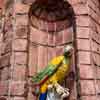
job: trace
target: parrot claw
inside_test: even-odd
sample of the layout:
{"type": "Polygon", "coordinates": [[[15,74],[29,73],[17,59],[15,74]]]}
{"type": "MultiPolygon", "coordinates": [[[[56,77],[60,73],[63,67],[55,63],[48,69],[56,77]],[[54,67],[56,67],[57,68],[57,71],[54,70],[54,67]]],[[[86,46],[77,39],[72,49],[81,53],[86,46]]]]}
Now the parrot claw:
{"type": "Polygon", "coordinates": [[[61,96],[61,99],[63,100],[65,98],[69,96],[69,92],[65,93],[64,92],[61,96]]]}
{"type": "Polygon", "coordinates": [[[60,95],[61,95],[62,100],[63,99],[69,96],[70,92],[69,94],[69,89],[67,88],[63,88],[61,85],[57,84],[55,85],[56,89],[56,92],[60,95]]]}
{"type": "Polygon", "coordinates": [[[51,90],[53,87],[53,85],[51,84],[49,85],[48,86],[48,90],[51,90]]]}

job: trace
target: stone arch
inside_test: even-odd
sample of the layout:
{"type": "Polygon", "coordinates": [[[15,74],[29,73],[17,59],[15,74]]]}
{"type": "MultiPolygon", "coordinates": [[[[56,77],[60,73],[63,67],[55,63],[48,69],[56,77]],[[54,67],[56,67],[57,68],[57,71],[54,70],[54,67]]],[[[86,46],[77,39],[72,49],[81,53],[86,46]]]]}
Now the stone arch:
{"type": "MultiPolygon", "coordinates": [[[[56,3],[56,7],[55,5],[48,4],[48,6],[45,6],[40,4],[39,5],[37,1],[32,4],[29,11],[29,27],[30,31],[29,40],[29,75],[31,76],[43,69],[47,64],[50,59],[56,56],[61,55],[62,55],[64,47],[68,44],[70,44],[74,45],[75,33],[76,26],[75,25],[75,17],[73,9],[71,5],[66,1],[61,0],[63,1],[56,3]]],[[[70,85],[69,85],[71,81],[68,80],[73,80],[71,75],[71,77],[68,78],[66,82],[66,80],[64,81],[64,85],[70,87],[70,85]]],[[[72,72],[74,69],[76,68],[72,68],[72,72]]],[[[72,67],[74,64],[73,62],[72,67]]]]}

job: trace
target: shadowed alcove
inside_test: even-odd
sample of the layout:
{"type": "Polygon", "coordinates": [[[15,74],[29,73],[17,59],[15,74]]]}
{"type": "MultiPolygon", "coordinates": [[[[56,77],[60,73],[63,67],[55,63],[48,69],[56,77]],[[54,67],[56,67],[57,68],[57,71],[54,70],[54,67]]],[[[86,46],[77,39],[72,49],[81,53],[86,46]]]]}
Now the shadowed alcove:
{"type": "MultiPolygon", "coordinates": [[[[75,27],[75,21],[74,12],[72,7],[67,1],[59,0],[47,0],[47,2],[44,0],[43,2],[38,0],[32,4],[29,11],[29,27],[30,31],[29,40],[29,57],[30,55],[29,63],[30,69],[29,67],[30,77],[34,75],[44,69],[48,63],[53,57],[58,56],[63,54],[64,48],[66,45],[70,44],[74,45],[75,27]]],[[[69,77],[66,78],[63,83],[63,86],[70,88],[72,96],[69,97],[71,100],[74,99],[74,95],[75,96],[73,92],[75,90],[73,84],[75,81],[73,76],[74,76],[75,69],[74,52],[73,55],[70,74],[69,77]]]]}

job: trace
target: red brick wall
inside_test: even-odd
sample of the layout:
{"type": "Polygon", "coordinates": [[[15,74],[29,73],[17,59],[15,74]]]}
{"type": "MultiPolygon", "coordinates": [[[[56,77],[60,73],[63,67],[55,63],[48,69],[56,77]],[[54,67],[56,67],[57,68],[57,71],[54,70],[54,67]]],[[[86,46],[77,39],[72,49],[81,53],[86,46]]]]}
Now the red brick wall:
{"type": "MultiPolygon", "coordinates": [[[[31,88],[29,87],[29,83],[30,77],[34,72],[35,71],[31,65],[34,65],[35,61],[35,60],[32,59],[36,59],[32,52],[37,52],[37,46],[31,47],[29,43],[29,39],[33,40],[32,34],[31,33],[29,37],[28,18],[28,13],[30,5],[30,3],[35,0],[23,0],[25,1],[19,0],[14,4],[13,2],[5,11],[3,7],[0,12],[0,97],[10,98],[7,100],[35,100],[32,95],[31,92],[31,88]]],[[[75,12],[76,22],[76,32],[75,36],[76,46],[76,53],[75,51],[76,57],[75,59],[76,63],[76,77],[77,79],[74,87],[72,96],[70,96],[70,100],[97,100],[100,96],[95,94],[100,92],[100,87],[99,89],[100,81],[100,66],[100,61],[99,63],[100,55],[100,47],[99,49],[100,41],[100,31],[99,29],[100,25],[99,21],[100,9],[99,0],[68,0],[68,1],[72,6],[75,12]],[[95,62],[96,64],[93,63],[95,62]]],[[[40,57],[44,51],[45,53],[47,50],[42,47],[38,47],[43,49],[41,49],[41,53],[39,53],[40,57]]],[[[54,50],[52,48],[48,50],[53,53],[54,50]]],[[[60,48],[58,48],[59,50],[58,52],[60,53],[60,48]]],[[[40,61],[38,65],[41,65],[40,61]]],[[[0,3],[2,7],[2,5],[4,4],[0,3]]],[[[2,0],[0,0],[1,3],[2,0]]],[[[41,58],[38,59],[41,60],[41,58]]],[[[5,0],[8,1],[10,0],[5,0]]],[[[50,43],[52,42],[51,40],[50,43]]]]}

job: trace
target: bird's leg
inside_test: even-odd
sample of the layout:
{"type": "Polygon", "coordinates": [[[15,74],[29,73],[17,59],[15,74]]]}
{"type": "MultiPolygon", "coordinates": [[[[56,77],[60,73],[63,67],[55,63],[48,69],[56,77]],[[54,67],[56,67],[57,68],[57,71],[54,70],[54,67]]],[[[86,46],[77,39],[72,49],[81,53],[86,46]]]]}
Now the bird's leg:
{"type": "Polygon", "coordinates": [[[56,89],[56,91],[60,96],[61,94],[61,98],[64,99],[64,98],[69,96],[69,89],[68,88],[64,88],[59,84],[57,83],[54,85],[56,89]]]}
{"type": "Polygon", "coordinates": [[[49,84],[48,86],[48,90],[50,90],[54,87],[53,84],[49,84]]]}

